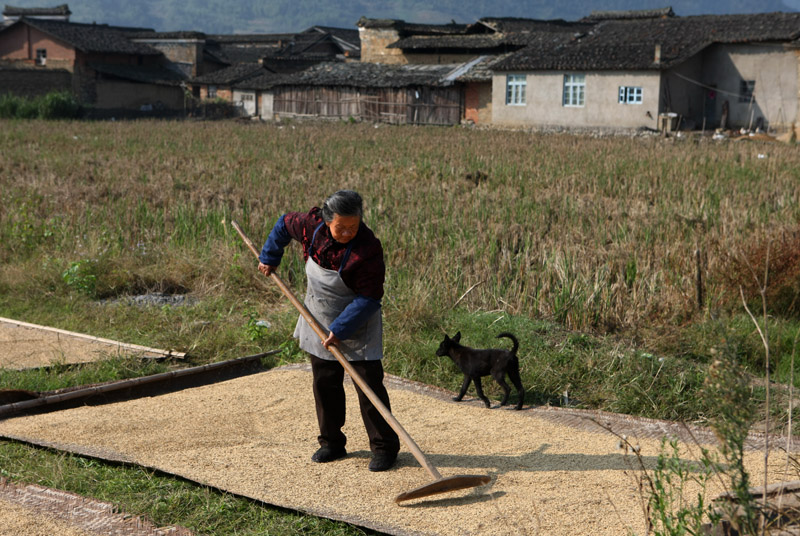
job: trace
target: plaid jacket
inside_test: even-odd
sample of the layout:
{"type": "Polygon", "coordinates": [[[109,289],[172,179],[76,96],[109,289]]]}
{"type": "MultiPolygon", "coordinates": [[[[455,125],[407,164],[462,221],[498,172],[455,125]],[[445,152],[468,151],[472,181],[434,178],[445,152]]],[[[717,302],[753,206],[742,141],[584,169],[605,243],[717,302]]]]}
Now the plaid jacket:
{"type": "Polygon", "coordinates": [[[328,328],[341,340],[345,340],[371,316],[380,309],[380,302],[384,294],[385,267],[381,242],[362,220],[355,238],[349,244],[342,244],[333,239],[328,226],[323,223],[321,208],[315,207],[306,213],[292,212],[282,215],[275,224],[262,249],[259,259],[264,265],[279,266],[285,247],[294,239],[301,243],[305,262],[310,258],[322,268],[339,271],[342,280],[357,296],[328,328]],[[352,248],[343,267],[342,263],[347,249],[352,243],[352,248]]]}

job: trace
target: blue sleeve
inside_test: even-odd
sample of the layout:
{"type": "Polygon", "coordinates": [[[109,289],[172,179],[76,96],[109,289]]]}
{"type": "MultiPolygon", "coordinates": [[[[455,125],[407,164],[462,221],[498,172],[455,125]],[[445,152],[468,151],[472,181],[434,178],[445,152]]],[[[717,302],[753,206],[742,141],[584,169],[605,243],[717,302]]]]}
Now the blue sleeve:
{"type": "Polygon", "coordinates": [[[276,266],[280,264],[285,248],[291,241],[291,237],[286,227],[284,220],[285,214],[280,216],[269,235],[265,243],[259,256],[259,261],[265,265],[276,266]]]}
{"type": "Polygon", "coordinates": [[[361,295],[357,295],[355,299],[349,304],[331,324],[328,329],[340,340],[345,340],[351,337],[373,314],[379,310],[381,306],[380,301],[361,295]]]}

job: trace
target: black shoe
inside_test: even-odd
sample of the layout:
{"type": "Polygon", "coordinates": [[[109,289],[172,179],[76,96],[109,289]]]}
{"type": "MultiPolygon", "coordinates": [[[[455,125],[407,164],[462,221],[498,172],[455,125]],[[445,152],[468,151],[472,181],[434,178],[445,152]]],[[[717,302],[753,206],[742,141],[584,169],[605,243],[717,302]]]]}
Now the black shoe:
{"type": "Polygon", "coordinates": [[[347,455],[345,448],[335,448],[326,446],[320,448],[312,455],[311,460],[317,463],[325,463],[337,460],[343,458],[347,455]]]}
{"type": "Polygon", "coordinates": [[[378,453],[373,456],[368,467],[371,472],[378,472],[385,471],[394,466],[397,458],[396,454],[378,453]]]}

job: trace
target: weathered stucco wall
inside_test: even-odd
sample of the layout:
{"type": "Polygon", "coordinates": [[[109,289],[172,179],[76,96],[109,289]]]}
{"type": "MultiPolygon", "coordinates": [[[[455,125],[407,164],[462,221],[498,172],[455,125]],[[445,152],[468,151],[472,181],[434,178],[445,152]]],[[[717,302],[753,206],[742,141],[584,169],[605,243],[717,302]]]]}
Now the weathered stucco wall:
{"type": "Polygon", "coordinates": [[[157,108],[162,107],[172,109],[179,109],[183,107],[183,96],[182,91],[179,87],[163,86],[148,84],[134,84],[127,82],[103,81],[96,84],[96,98],[95,107],[102,109],[115,108],[121,108],[139,110],[142,105],[151,105],[157,108]]]}
{"type": "Polygon", "coordinates": [[[153,47],[162,52],[169,61],[175,64],[188,76],[194,77],[199,75],[198,67],[203,61],[203,55],[202,53],[204,42],[198,39],[182,39],[180,40],[137,40],[135,41],[145,43],[153,47]]]}
{"type": "Polygon", "coordinates": [[[794,51],[784,49],[783,45],[756,44],[758,45],[717,45],[710,47],[705,54],[703,83],[707,85],[715,84],[718,89],[716,98],[713,105],[716,118],[721,116],[723,103],[727,100],[729,104],[727,128],[755,127],[759,118],[763,118],[764,125],[781,130],[790,128],[797,121],[798,105],[798,60],[794,51]],[[753,99],[740,102],[740,86],[741,80],[755,81],[753,99]]]}
{"type": "Polygon", "coordinates": [[[646,127],[657,128],[660,94],[660,73],[656,71],[636,73],[614,72],[585,72],[585,101],[583,106],[563,106],[564,75],[570,73],[549,71],[526,74],[526,103],[522,105],[506,105],[506,73],[494,75],[492,85],[492,121],[497,124],[508,125],[632,128],[646,127]],[[642,104],[619,104],[618,99],[620,86],[634,86],[642,88],[642,104]]]}
{"type": "Polygon", "coordinates": [[[392,64],[407,64],[408,62],[400,49],[388,49],[387,46],[399,40],[399,33],[394,28],[368,28],[360,27],[359,31],[361,46],[361,62],[392,64]]]}

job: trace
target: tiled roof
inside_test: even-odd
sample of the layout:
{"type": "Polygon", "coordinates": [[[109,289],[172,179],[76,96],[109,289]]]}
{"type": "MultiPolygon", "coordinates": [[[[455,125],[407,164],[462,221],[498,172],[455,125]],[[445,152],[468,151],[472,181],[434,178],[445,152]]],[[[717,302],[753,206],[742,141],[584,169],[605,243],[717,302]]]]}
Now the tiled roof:
{"type": "Polygon", "coordinates": [[[493,75],[494,66],[509,57],[513,53],[507,53],[494,56],[481,56],[478,61],[456,79],[460,82],[491,82],[493,75]]]}
{"type": "Polygon", "coordinates": [[[547,20],[512,18],[482,18],[476,23],[468,26],[462,34],[439,35],[435,36],[427,35],[422,36],[416,35],[403,38],[391,44],[386,48],[397,48],[405,50],[438,50],[455,49],[481,51],[488,51],[493,49],[510,50],[518,49],[538,39],[539,34],[562,33],[571,33],[588,30],[593,25],[581,22],[567,22],[561,19],[553,20],[547,20]]]}
{"type": "Polygon", "coordinates": [[[642,19],[608,19],[593,25],[590,30],[578,34],[564,33],[539,34],[528,46],[499,63],[495,68],[499,71],[522,70],[645,70],[670,68],[681,63],[713,43],[737,43],[783,41],[791,41],[800,37],[800,13],[768,13],[741,15],[712,15],[642,19]],[[660,63],[655,62],[655,45],[661,46],[660,63]]]}
{"type": "Polygon", "coordinates": [[[360,48],[360,35],[357,29],[340,28],[324,26],[313,26],[300,33],[315,33],[329,34],[335,38],[343,41],[357,48],[360,48]]]}
{"type": "MultiPolygon", "coordinates": [[[[60,21],[29,18],[24,18],[0,31],[6,31],[10,28],[19,24],[26,24],[70,45],[76,49],[86,53],[106,53],[160,56],[160,51],[143,43],[135,43],[129,39],[128,31],[122,28],[96,24],[83,24],[60,21]]],[[[135,29],[139,32],[143,29],[135,29]]]]}
{"type": "Polygon", "coordinates": [[[485,17],[478,20],[476,24],[470,25],[470,31],[474,31],[478,26],[482,25],[500,33],[511,33],[561,31],[579,26],[585,26],[581,23],[577,22],[570,22],[559,19],[546,20],[504,17],[485,17]]]}
{"type": "Polygon", "coordinates": [[[258,90],[267,90],[279,84],[287,75],[274,73],[266,71],[258,75],[236,83],[231,86],[237,89],[258,90]]]}
{"type": "Polygon", "coordinates": [[[61,5],[49,8],[45,8],[37,7],[27,8],[5,5],[3,15],[8,16],[63,16],[72,15],[67,3],[61,5]]]}
{"type": "Polygon", "coordinates": [[[221,62],[229,64],[246,63],[256,63],[264,57],[278,50],[277,44],[272,44],[262,43],[247,44],[225,43],[207,43],[204,50],[211,54],[221,62]]]}
{"type": "Polygon", "coordinates": [[[620,20],[629,19],[627,20],[669,17],[675,16],[671,7],[666,7],[661,9],[641,10],[600,11],[592,11],[589,16],[584,18],[583,21],[596,21],[612,19],[620,20]]]}
{"type": "Polygon", "coordinates": [[[159,66],[136,66],[130,65],[108,64],[90,63],[89,67],[100,73],[122,79],[136,82],[163,85],[177,86],[186,79],[181,73],[159,66]]]}
{"type": "Polygon", "coordinates": [[[455,80],[454,76],[463,64],[437,65],[425,64],[391,65],[372,63],[337,63],[329,62],[318,64],[295,74],[286,75],[273,85],[340,86],[375,88],[394,88],[416,86],[451,86],[455,80]]]}
{"type": "Polygon", "coordinates": [[[236,64],[226,68],[194,78],[190,83],[197,84],[228,85],[232,85],[245,80],[256,77],[269,71],[258,64],[250,63],[243,63],[241,64],[236,64]]]}
{"type": "Polygon", "coordinates": [[[359,27],[376,29],[383,28],[388,28],[397,30],[402,35],[434,35],[463,34],[469,25],[456,23],[444,24],[429,24],[409,23],[399,19],[372,19],[363,17],[356,23],[359,27]]]}
{"type": "Polygon", "coordinates": [[[296,34],[290,33],[278,33],[274,34],[211,34],[207,36],[210,41],[227,44],[276,44],[281,41],[289,40],[296,34]]]}
{"type": "Polygon", "coordinates": [[[176,31],[166,32],[144,31],[145,32],[137,31],[125,35],[132,39],[143,40],[185,40],[189,39],[202,40],[206,39],[206,34],[198,31],[176,31]]]}

